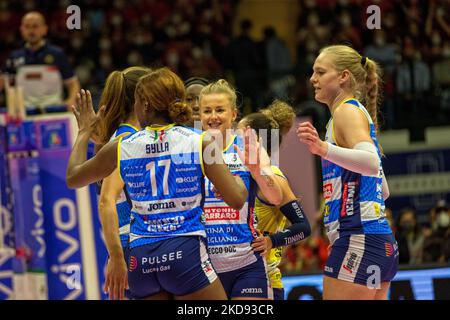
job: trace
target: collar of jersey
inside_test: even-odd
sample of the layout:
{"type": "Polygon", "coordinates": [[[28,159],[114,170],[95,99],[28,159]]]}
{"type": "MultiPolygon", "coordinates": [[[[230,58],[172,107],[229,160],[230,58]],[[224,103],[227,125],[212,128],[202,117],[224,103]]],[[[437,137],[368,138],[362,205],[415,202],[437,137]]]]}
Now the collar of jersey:
{"type": "Polygon", "coordinates": [[[127,123],[123,123],[118,126],[121,127],[127,126],[137,131],[139,131],[139,129],[132,125],[127,123]]]}
{"type": "MultiPolygon", "coordinates": [[[[338,107],[339,107],[351,100],[358,100],[354,97],[346,99],[344,101],[340,103],[338,107]]],[[[328,129],[328,127],[333,117],[331,115],[331,117],[328,122],[326,126],[326,129],[328,129]]]]}
{"type": "Polygon", "coordinates": [[[161,127],[151,126],[147,126],[146,128],[147,130],[158,131],[167,130],[173,127],[174,125],[175,127],[175,123],[174,123],[161,127]]]}
{"type": "Polygon", "coordinates": [[[235,136],[234,134],[230,142],[227,147],[223,149],[223,152],[229,151],[228,150],[234,142],[236,138],[236,134],[235,136]]]}

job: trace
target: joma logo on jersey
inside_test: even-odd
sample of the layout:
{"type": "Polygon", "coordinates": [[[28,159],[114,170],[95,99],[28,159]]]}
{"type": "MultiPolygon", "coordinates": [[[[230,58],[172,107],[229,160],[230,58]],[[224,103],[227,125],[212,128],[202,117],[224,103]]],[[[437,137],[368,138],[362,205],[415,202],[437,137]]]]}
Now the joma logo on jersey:
{"type": "Polygon", "coordinates": [[[146,153],[148,154],[157,153],[168,152],[169,150],[169,143],[167,142],[163,143],[146,144],[146,153]]]}
{"type": "Polygon", "coordinates": [[[172,209],[177,207],[173,201],[170,202],[151,203],[148,206],[147,211],[149,212],[159,210],[172,209]]]}
{"type": "Polygon", "coordinates": [[[245,288],[241,290],[241,293],[246,294],[251,294],[255,293],[258,294],[262,294],[263,292],[262,288],[245,288]]]}

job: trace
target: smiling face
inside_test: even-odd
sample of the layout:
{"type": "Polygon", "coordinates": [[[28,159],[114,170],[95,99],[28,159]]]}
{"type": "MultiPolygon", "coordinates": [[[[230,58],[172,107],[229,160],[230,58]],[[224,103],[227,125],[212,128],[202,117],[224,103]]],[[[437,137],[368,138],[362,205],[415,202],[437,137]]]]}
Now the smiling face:
{"type": "Polygon", "coordinates": [[[342,80],[341,74],[336,70],[328,56],[322,53],[317,58],[313,66],[313,73],[310,79],[310,81],[315,91],[315,99],[319,102],[324,103],[330,105],[341,90],[342,80]]]}
{"type": "Polygon", "coordinates": [[[232,124],[236,118],[237,114],[236,108],[231,103],[230,99],[228,95],[224,93],[214,93],[205,95],[201,98],[200,105],[200,116],[202,124],[204,130],[213,129],[220,130],[225,138],[226,130],[232,128],[232,124]]]}

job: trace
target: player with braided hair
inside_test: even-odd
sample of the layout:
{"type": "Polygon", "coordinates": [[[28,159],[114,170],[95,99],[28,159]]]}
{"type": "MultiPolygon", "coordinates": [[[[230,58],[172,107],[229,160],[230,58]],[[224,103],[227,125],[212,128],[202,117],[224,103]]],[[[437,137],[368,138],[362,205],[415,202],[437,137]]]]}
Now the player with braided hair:
{"type": "Polygon", "coordinates": [[[327,127],[325,141],[321,140],[315,128],[308,122],[301,123],[297,131],[300,141],[307,145],[311,153],[318,155],[322,158],[323,192],[325,199],[325,207],[324,222],[331,245],[331,251],[324,270],[323,293],[325,299],[386,299],[390,283],[396,274],[398,263],[398,246],[385,216],[385,200],[389,194],[381,163],[381,154],[376,135],[378,127],[377,117],[379,94],[379,68],[375,61],[361,55],[352,48],[344,45],[333,45],[322,49],[313,66],[313,74],[310,80],[315,90],[315,99],[327,105],[332,115],[327,127]]]}

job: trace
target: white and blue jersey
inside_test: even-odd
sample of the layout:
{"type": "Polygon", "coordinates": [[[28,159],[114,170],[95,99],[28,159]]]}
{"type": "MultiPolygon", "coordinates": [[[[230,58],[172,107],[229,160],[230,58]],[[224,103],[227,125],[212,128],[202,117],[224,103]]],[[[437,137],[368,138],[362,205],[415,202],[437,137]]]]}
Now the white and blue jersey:
{"type": "MultiPolygon", "coordinates": [[[[122,248],[126,248],[128,244],[129,240],[129,236],[131,215],[131,207],[128,201],[124,191],[122,191],[116,201],[116,210],[118,215],[119,231],[122,248]]],[[[129,124],[123,123],[118,128],[111,137],[110,141],[122,137],[125,139],[139,130],[137,128],[129,124]]]]}
{"type": "Polygon", "coordinates": [[[120,173],[132,204],[131,210],[133,219],[130,229],[130,249],[179,236],[196,236],[206,237],[205,227],[202,221],[204,186],[202,160],[201,136],[191,130],[173,124],[165,127],[155,128],[149,127],[132,135],[125,140],[120,140],[118,147],[118,157],[120,173]]]}
{"type": "Polygon", "coordinates": [[[244,205],[240,210],[236,210],[230,207],[222,200],[218,199],[214,196],[213,184],[205,177],[206,188],[204,209],[205,213],[208,244],[208,251],[213,265],[217,273],[228,272],[245,267],[257,261],[257,257],[253,251],[251,244],[255,236],[256,222],[256,217],[254,213],[254,205],[257,189],[257,185],[247,168],[243,164],[233,146],[236,143],[243,151],[243,142],[241,138],[236,136],[230,144],[224,151],[223,156],[224,160],[232,174],[240,176],[248,189],[248,197],[244,205]]]}
{"type": "MultiPolygon", "coordinates": [[[[353,172],[322,158],[323,188],[323,192],[325,200],[325,207],[324,222],[331,244],[341,237],[357,234],[377,234],[381,235],[391,234],[392,232],[385,217],[385,205],[382,193],[382,178],[381,155],[379,149],[374,125],[368,112],[360,102],[354,99],[350,99],[342,103],[341,107],[348,107],[343,104],[348,104],[352,105],[362,112],[368,120],[370,127],[370,136],[377,149],[379,158],[379,170],[377,176],[368,176],[353,172]]],[[[337,145],[333,130],[333,119],[331,118],[328,124],[325,140],[333,145],[337,145]]]]}

